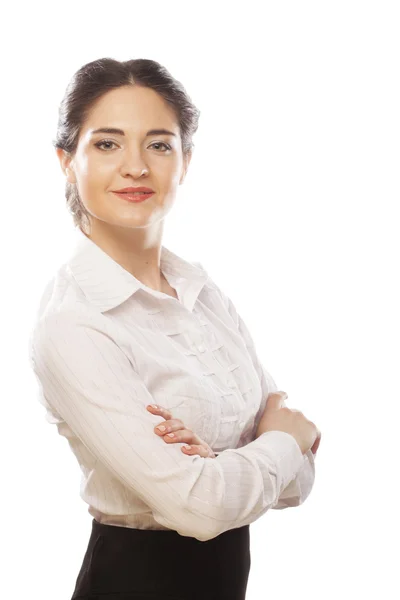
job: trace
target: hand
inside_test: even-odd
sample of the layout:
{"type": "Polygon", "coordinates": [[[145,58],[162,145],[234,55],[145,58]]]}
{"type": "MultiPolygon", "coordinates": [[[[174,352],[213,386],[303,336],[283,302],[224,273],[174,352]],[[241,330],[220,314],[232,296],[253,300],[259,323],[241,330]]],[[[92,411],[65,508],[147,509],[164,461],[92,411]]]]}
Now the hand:
{"type": "Polygon", "coordinates": [[[165,420],[160,422],[154,429],[155,433],[164,438],[165,443],[181,443],[190,444],[192,448],[188,449],[184,446],[180,447],[182,452],[189,455],[198,455],[207,458],[217,458],[209,445],[198,437],[193,431],[185,427],[183,423],[180,419],[173,419],[171,413],[166,409],[159,406],[159,404],[155,409],[153,405],[147,405],[147,410],[153,414],[162,416],[165,420]],[[167,428],[163,431],[159,431],[157,428],[161,425],[167,428]],[[174,437],[170,437],[166,434],[174,432],[174,437]]]}
{"type": "MultiPolygon", "coordinates": [[[[317,436],[311,448],[311,451],[314,455],[315,456],[319,447],[321,438],[321,432],[318,428],[317,431],[317,436]]],[[[284,401],[287,397],[287,393],[285,392],[278,392],[282,395],[282,399],[280,405],[282,407],[286,407],[285,401],[284,401]]],[[[291,409],[294,410],[296,409],[291,409]]]]}
{"type": "Polygon", "coordinates": [[[284,401],[287,396],[286,392],[278,392],[269,393],[265,408],[257,427],[256,434],[256,438],[268,431],[280,431],[288,433],[296,439],[303,455],[310,449],[315,454],[318,448],[321,437],[321,433],[313,422],[307,419],[301,411],[287,408],[284,401]]]}

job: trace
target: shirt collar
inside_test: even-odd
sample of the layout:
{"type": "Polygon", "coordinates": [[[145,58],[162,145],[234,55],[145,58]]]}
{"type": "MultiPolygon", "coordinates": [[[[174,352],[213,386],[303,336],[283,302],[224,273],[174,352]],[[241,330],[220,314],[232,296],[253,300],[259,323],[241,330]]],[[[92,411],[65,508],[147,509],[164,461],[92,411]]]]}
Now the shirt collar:
{"type": "MultiPolygon", "coordinates": [[[[66,266],[83,292],[88,301],[102,312],[116,307],[133,295],[137,290],[141,289],[159,299],[166,300],[165,294],[149,288],[131,274],[83,233],[78,225],[75,225],[75,241],[72,253],[67,261],[66,266]]],[[[200,263],[195,264],[188,262],[162,245],[160,259],[160,267],[169,284],[177,290],[184,306],[191,311],[201,290],[209,277],[200,263]]]]}

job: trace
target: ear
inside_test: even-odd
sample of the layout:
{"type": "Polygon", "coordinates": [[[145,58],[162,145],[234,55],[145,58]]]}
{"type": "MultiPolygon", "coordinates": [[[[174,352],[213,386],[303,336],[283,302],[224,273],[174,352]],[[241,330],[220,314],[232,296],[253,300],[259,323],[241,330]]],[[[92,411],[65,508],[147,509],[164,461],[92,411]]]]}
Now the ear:
{"type": "Polygon", "coordinates": [[[61,168],[66,178],[69,183],[76,183],[76,179],[74,171],[73,159],[71,155],[67,152],[62,149],[56,148],[56,153],[60,163],[61,168]]]}
{"type": "Polygon", "coordinates": [[[183,163],[182,172],[179,184],[182,184],[186,176],[187,171],[192,157],[192,150],[190,150],[183,158],[183,163]]]}

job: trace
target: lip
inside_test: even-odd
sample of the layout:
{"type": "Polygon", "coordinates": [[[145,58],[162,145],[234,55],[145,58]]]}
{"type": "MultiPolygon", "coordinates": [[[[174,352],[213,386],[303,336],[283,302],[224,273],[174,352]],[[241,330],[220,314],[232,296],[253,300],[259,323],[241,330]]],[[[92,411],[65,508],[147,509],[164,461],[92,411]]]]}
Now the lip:
{"type": "Polygon", "coordinates": [[[135,192],[154,193],[154,190],[148,187],[139,186],[135,187],[134,186],[130,186],[130,187],[123,188],[118,190],[113,190],[114,193],[131,193],[135,192]]]}
{"type": "Polygon", "coordinates": [[[139,194],[127,193],[126,192],[122,193],[116,192],[112,192],[121,198],[129,202],[133,203],[137,203],[142,202],[148,199],[154,195],[154,192],[148,193],[139,194]]]}

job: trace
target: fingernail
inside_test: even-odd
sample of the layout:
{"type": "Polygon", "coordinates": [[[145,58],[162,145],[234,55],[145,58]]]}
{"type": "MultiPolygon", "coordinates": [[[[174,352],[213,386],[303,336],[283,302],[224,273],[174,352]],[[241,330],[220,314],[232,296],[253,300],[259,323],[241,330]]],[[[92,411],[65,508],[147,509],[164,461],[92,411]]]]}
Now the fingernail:
{"type": "Polygon", "coordinates": [[[158,409],[158,406],[156,405],[148,405],[148,407],[156,409],[158,409]]]}
{"type": "Polygon", "coordinates": [[[156,428],[160,431],[165,431],[166,429],[166,427],[164,426],[159,426],[156,428]]]}
{"type": "Polygon", "coordinates": [[[192,449],[191,448],[191,446],[186,444],[185,443],[183,447],[188,450],[192,449]]]}
{"type": "Polygon", "coordinates": [[[167,436],[172,438],[173,436],[174,438],[174,434],[173,433],[169,433],[168,435],[167,433],[167,436]]]}

